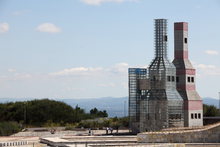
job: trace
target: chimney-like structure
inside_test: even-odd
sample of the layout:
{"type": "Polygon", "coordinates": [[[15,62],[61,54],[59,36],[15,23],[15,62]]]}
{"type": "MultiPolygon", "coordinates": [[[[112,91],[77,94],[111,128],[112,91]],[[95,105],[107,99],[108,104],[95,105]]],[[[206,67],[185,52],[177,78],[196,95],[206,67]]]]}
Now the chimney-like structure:
{"type": "Polygon", "coordinates": [[[168,42],[167,29],[167,20],[165,19],[157,19],[156,18],[154,26],[155,24],[155,57],[158,58],[167,58],[167,46],[168,42]]]}
{"type": "Polygon", "coordinates": [[[180,94],[184,100],[184,126],[188,127],[191,126],[202,126],[203,124],[203,109],[202,100],[198,94],[196,90],[195,83],[196,75],[196,71],[193,67],[189,60],[188,55],[188,41],[189,43],[188,34],[188,23],[186,22],[178,22],[174,24],[174,51],[175,57],[173,61],[174,66],[175,64],[176,70],[176,81],[177,89],[180,94]]]}
{"type": "Polygon", "coordinates": [[[153,131],[160,130],[164,128],[175,127],[183,127],[183,100],[176,89],[176,69],[172,62],[169,61],[167,57],[167,46],[168,42],[167,27],[167,19],[155,19],[155,57],[150,65],[148,69],[148,75],[150,83],[150,88],[145,91],[140,89],[142,94],[140,104],[140,132],[147,131],[153,131]]]}
{"type": "Polygon", "coordinates": [[[172,63],[169,61],[167,53],[168,48],[167,19],[155,19],[155,56],[148,68],[129,68],[129,120],[130,130],[134,133],[149,131],[157,131],[166,128],[196,126],[203,126],[203,108],[202,101],[195,88],[195,70],[190,62],[188,58],[188,23],[184,22],[175,23],[174,26],[175,58],[172,63]]]}

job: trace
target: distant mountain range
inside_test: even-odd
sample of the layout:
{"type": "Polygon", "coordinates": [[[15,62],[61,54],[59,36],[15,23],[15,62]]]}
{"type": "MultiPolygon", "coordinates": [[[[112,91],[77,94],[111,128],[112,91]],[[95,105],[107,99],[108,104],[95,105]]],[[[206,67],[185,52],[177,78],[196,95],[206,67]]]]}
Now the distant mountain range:
{"type": "MultiPolygon", "coordinates": [[[[96,98],[78,99],[52,99],[55,100],[64,102],[73,107],[76,107],[77,105],[82,108],[86,110],[88,112],[95,107],[100,110],[106,110],[108,113],[110,117],[119,116],[117,117],[127,116],[128,114],[128,97],[112,98],[114,97],[108,97],[104,98],[96,98]]],[[[34,98],[0,98],[0,103],[13,102],[19,101],[23,101],[34,100],[34,98]]],[[[207,97],[202,99],[204,104],[213,105],[217,107],[219,106],[219,100],[217,99],[207,97]]]]}
{"type": "Polygon", "coordinates": [[[213,105],[217,107],[218,109],[219,107],[219,99],[209,98],[210,97],[206,97],[204,98],[203,99],[203,103],[209,105],[213,105]]]}

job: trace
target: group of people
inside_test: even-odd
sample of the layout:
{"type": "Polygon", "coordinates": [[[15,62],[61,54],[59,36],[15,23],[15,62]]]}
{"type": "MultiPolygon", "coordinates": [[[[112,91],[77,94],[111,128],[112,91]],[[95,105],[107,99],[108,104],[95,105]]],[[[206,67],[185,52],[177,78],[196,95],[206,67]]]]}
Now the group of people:
{"type": "MultiPolygon", "coordinates": [[[[109,134],[113,134],[113,131],[114,129],[110,127],[106,127],[106,135],[109,134]]],[[[93,132],[91,128],[88,129],[88,134],[89,136],[93,135],[93,132]]]]}
{"type": "Polygon", "coordinates": [[[111,134],[112,134],[113,132],[113,128],[109,127],[106,127],[106,134],[108,134],[110,130],[111,134]]]}

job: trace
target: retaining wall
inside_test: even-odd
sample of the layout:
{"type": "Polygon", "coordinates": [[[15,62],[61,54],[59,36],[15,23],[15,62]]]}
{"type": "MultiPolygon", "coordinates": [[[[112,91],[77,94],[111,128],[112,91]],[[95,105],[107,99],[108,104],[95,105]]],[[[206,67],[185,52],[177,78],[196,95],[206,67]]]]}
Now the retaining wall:
{"type": "Polygon", "coordinates": [[[186,130],[181,130],[169,131],[155,132],[151,132],[141,133],[137,135],[137,141],[140,143],[220,143],[220,123],[219,123],[212,125],[203,127],[198,129],[187,130],[187,127],[186,130]]]}

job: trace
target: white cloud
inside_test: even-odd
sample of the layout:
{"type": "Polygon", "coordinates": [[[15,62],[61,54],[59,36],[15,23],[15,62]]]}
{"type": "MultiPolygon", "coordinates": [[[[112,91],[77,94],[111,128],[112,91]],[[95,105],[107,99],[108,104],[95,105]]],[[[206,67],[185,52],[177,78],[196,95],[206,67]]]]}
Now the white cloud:
{"type": "Polygon", "coordinates": [[[16,73],[14,76],[14,80],[18,80],[29,79],[33,77],[34,76],[28,73],[16,73]]]}
{"type": "Polygon", "coordinates": [[[117,75],[125,75],[127,74],[129,65],[126,63],[118,63],[111,67],[104,68],[100,67],[76,67],[60,70],[62,71],[52,72],[54,73],[49,73],[49,76],[98,76],[102,75],[104,76],[112,74],[117,75]]]}
{"type": "Polygon", "coordinates": [[[112,67],[108,69],[110,72],[117,74],[127,74],[128,72],[129,65],[126,63],[120,63],[116,64],[112,67]]]}
{"type": "Polygon", "coordinates": [[[214,65],[199,64],[194,63],[194,65],[197,70],[198,75],[201,76],[220,76],[220,67],[218,67],[214,65]]]}
{"type": "Polygon", "coordinates": [[[211,70],[216,69],[216,66],[214,65],[207,65],[203,64],[199,64],[196,66],[200,69],[206,70],[209,69],[213,69],[211,70]]]}
{"type": "Polygon", "coordinates": [[[44,24],[40,24],[37,28],[38,31],[41,32],[53,33],[57,33],[61,32],[61,29],[54,24],[50,23],[42,23],[44,24]]]}
{"type": "Polygon", "coordinates": [[[205,53],[209,55],[218,55],[220,53],[218,51],[212,50],[206,50],[205,53]]]}
{"type": "Polygon", "coordinates": [[[84,3],[90,5],[101,5],[102,3],[113,2],[117,3],[130,2],[137,2],[140,0],[80,0],[84,3]]]}
{"type": "Polygon", "coordinates": [[[8,68],[8,72],[16,72],[16,69],[11,69],[13,68],[9,69],[8,68]]]}
{"type": "Polygon", "coordinates": [[[15,73],[16,71],[12,69],[9,69],[8,72],[13,72],[13,74],[11,75],[1,75],[0,78],[1,81],[14,81],[23,80],[27,80],[33,78],[33,75],[28,73],[15,73]]]}
{"type": "Polygon", "coordinates": [[[51,73],[48,75],[57,76],[86,76],[94,74],[98,74],[98,73],[103,71],[103,69],[98,67],[97,68],[87,67],[74,67],[76,68],[71,68],[62,70],[57,72],[51,73]]]}
{"type": "Polygon", "coordinates": [[[4,22],[5,23],[0,23],[0,33],[4,33],[9,31],[9,24],[4,22]]]}

